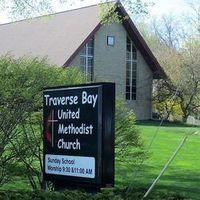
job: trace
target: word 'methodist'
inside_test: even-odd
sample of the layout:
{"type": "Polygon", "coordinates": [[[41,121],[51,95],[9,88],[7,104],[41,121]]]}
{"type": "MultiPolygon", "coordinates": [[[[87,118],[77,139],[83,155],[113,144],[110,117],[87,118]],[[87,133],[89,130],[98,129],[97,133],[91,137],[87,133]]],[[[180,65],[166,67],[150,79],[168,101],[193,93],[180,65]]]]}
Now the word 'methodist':
{"type": "Polygon", "coordinates": [[[56,188],[66,187],[85,188],[96,191],[101,188],[114,185],[114,125],[115,91],[115,85],[112,83],[96,83],[92,84],[85,84],[70,86],[62,86],[46,88],[43,92],[43,109],[44,129],[43,133],[44,137],[44,168],[43,175],[45,181],[52,181],[56,188]]]}
{"type": "Polygon", "coordinates": [[[77,94],[73,95],[69,94],[65,96],[63,94],[60,96],[51,96],[51,94],[44,94],[44,101],[46,106],[50,106],[53,111],[53,115],[54,123],[54,130],[52,134],[56,133],[57,137],[59,138],[56,143],[57,148],[60,149],[77,150],[81,151],[81,146],[80,135],[88,136],[93,135],[94,131],[94,125],[91,121],[85,122],[81,121],[82,117],[80,117],[85,115],[85,112],[82,112],[85,106],[91,106],[88,108],[93,110],[92,112],[96,110],[96,106],[98,101],[98,94],[93,93],[93,94],[87,92],[87,91],[83,90],[78,96],[77,94]],[[74,135],[74,138],[68,137],[68,135],[74,135]]]}

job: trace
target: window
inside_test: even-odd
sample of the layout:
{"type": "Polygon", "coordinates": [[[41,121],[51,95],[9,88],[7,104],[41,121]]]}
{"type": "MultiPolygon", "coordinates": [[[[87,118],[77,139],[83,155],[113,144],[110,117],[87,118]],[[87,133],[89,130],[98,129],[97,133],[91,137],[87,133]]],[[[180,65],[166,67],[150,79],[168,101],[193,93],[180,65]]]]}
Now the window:
{"type": "Polygon", "coordinates": [[[126,58],[126,100],[136,100],[136,95],[137,89],[136,89],[137,84],[136,86],[137,80],[136,81],[137,76],[137,51],[132,41],[129,37],[127,37],[127,41],[126,58]]]}
{"type": "Polygon", "coordinates": [[[114,46],[115,42],[115,37],[113,36],[107,36],[107,45],[110,46],[114,46]]]}
{"type": "Polygon", "coordinates": [[[80,53],[80,65],[82,69],[86,75],[87,79],[87,81],[92,81],[93,79],[93,67],[94,51],[94,42],[93,38],[88,41],[83,48],[80,53]]]}

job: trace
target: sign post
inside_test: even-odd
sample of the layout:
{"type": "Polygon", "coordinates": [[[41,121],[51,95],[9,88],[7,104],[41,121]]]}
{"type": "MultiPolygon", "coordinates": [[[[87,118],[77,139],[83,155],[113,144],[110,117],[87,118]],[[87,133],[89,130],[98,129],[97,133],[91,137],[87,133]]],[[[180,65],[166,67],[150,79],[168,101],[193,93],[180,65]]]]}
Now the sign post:
{"type": "Polygon", "coordinates": [[[115,102],[115,87],[114,83],[96,83],[94,84],[90,84],[62,87],[46,88],[43,93],[44,119],[44,130],[43,134],[44,142],[44,163],[43,176],[45,181],[52,181],[56,188],[62,189],[67,188],[93,188],[98,189],[102,187],[114,187],[114,124],[115,102]]]}

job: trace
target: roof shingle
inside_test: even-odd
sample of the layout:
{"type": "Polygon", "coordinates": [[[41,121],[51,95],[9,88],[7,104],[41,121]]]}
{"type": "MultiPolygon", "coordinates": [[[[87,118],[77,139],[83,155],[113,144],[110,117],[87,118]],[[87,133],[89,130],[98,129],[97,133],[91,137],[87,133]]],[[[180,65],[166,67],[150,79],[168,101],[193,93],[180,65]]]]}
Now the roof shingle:
{"type": "Polygon", "coordinates": [[[9,52],[17,57],[25,56],[32,56],[47,57],[52,64],[56,64],[62,66],[71,55],[73,54],[99,23],[98,14],[98,6],[96,5],[94,6],[89,6],[81,9],[77,9],[59,13],[52,15],[30,19],[3,25],[0,26],[0,36],[1,40],[0,45],[0,55],[4,55],[9,52]]]}
{"type": "MultiPolygon", "coordinates": [[[[0,36],[1,40],[0,47],[0,54],[1,56],[9,53],[17,57],[27,56],[36,57],[47,57],[50,63],[65,67],[68,66],[73,59],[77,54],[81,48],[98,30],[102,26],[99,17],[99,9],[98,5],[94,5],[87,7],[76,9],[41,17],[34,18],[29,20],[23,20],[18,22],[0,25],[0,36]]],[[[120,2],[117,2],[117,10],[120,15],[126,16],[126,20],[123,21],[123,25],[148,64],[154,74],[154,78],[167,77],[157,60],[149,48],[141,35],[124,9],[120,2]]]]}

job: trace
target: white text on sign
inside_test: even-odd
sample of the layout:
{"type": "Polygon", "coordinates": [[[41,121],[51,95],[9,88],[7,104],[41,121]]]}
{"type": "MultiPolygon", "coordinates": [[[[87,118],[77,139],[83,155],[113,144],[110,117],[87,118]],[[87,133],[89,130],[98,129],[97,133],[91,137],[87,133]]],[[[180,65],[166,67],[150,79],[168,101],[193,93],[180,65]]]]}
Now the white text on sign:
{"type": "Polygon", "coordinates": [[[91,178],[95,178],[95,158],[93,157],[70,156],[62,155],[58,155],[46,154],[45,157],[45,173],[50,174],[58,175],[62,175],[78,177],[91,178]]]}

